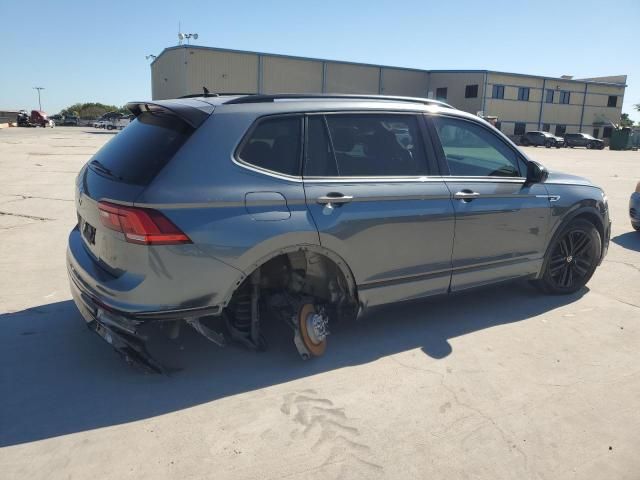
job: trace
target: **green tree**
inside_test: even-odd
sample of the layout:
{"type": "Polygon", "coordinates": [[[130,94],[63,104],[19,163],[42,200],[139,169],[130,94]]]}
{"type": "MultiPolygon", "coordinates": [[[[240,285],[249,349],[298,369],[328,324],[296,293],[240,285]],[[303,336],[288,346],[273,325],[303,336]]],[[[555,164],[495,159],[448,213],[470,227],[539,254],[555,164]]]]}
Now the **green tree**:
{"type": "Polygon", "coordinates": [[[634,121],[629,118],[629,114],[625,113],[621,114],[620,122],[620,126],[623,127],[631,127],[633,126],[633,122],[634,121]]]}
{"type": "Polygon", "coordinates": [[[125,106],[120,107],[113,105],[104,104],[97,102],[89,102],[85,103],[76,103],[60,111],[60,115],[71,115],[71,114],[81,117],[79,118],[89,120],[98,118],[106,113],[111,112],[126,113],[124,114],[130,113],[125,106]]]}

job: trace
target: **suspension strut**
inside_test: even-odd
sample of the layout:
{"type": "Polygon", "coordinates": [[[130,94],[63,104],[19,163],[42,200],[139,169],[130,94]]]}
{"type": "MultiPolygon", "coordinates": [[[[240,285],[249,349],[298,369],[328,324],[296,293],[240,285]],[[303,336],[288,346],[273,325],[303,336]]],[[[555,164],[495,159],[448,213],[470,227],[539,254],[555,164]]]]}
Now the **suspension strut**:
{"type": "Polygon", "coordinates": [[[224,314],[225,323],[232,339],[254,350],[260,350],[265,348],[265,341],[260,332],[260,309],[259,305],[260,295],[260,270],[258,269],[250,275],[248,289],[243,289],[237,292],[232,316],[228,314],[224,314]]]}

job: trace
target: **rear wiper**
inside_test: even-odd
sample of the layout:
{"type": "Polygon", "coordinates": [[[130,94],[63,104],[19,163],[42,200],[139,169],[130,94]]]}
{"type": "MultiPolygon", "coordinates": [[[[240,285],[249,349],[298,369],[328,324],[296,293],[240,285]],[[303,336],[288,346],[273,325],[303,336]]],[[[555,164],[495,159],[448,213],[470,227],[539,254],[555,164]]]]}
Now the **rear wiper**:
{"type": "Polygon", "coordinates": [[[124,179],[123,178],[119,176],[114,174],[109,168],[103,165],[100,161],[96,160],[92,160],[89,164],[95,168],[95,169],[104,174],[111,177],[122,181],[124,179]]]}

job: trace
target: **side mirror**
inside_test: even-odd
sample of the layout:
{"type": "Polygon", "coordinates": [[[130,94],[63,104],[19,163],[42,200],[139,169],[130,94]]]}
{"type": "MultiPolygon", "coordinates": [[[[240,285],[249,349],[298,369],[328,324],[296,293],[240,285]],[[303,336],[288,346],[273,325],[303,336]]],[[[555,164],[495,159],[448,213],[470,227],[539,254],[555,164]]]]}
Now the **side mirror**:
{"type": "Polygon", "coordinates": [[[527,170],[526,183],[538,183],[542,182],[546,180],[548,176],[548,170],[542,165],[538,163],[533,161],[529,161],[527,165],[527,170]]]}

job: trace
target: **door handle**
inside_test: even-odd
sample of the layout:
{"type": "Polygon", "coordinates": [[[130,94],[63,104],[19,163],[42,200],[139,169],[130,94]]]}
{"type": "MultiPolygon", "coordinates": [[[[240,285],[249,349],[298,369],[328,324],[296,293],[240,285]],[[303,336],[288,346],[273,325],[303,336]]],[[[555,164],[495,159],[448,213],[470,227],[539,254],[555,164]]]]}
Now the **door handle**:
{"type": "Polygon", "coordinates": [[[324,205],[331,205],[336,204],[338,205],[351,202],[353,200],[353,196],[344,195],[340,193],[335,192],[331,192],[324,196],[321,196],[316,199],[316,203],[324,205]]]}
{"type": "Polygon", "coordinates": [[[480,196],[480,193],[465,189],[454,194],[454,198],[457,199],[461,200],[465,202],[468,202],[480,196]]]}

